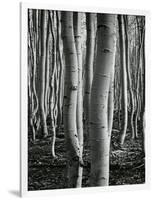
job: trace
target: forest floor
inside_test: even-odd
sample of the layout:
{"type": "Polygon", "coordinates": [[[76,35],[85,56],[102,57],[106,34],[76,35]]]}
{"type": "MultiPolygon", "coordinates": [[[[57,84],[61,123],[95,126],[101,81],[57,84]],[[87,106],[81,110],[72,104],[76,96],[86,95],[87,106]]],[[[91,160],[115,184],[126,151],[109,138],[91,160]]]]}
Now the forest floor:
{"type": "MultiPolygon", "coordinates": [[[[36,141],[35,144],[29,141],[28,152],[28,190],[36,190],[59,189],[66,188],[66,178],[65,174],[66,168],[66,162],[67,162],[65,154],[65,147],[64,134],[60,134],[56,139],[56,157],[54,160],[51,156],[51,140],[46,140],[42,141],[40,140],[36,141]]],[[[117,130],[113,129],[112,137],[111,142],[112,145],[110,159],[110,178],[109,185],[117,185],[140,184],[145,183],[145,155],[144,155],[142,138],[141,133],[136,140],[132,140],[128,130],[124,146],[122,148],[116,147],[116,142],[119,137],[119,133],[117,130]]],[[[84,162],[82,187],[89,187],[88,181],[90,173],[90,157],[89,146],[85,146],[84,149],[83,158],[84,162]]]]}

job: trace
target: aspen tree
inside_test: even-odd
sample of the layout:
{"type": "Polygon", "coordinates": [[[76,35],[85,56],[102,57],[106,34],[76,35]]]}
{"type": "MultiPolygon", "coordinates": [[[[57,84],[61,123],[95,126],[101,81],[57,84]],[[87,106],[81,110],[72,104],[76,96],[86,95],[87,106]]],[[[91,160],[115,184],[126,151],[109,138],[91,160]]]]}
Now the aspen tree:
{"type": "Polygon", "coordinates": [[[122,118],[121,125],[121,129],[120,144],[123,145],[125,139],[127,128],[128,115],[127,110],[127,82],[126,65],[126,60],[125,45],[124,28],[123,15],[118,15],[119,31],[119,36],[120,54],[120,61],[121,71],[120,69],[121,75],[121,88],[122,86],[121,106],[122,118]]]}
{"type": "Polygon", "coordinates": [[[108,101],[108,128],[109,138],[111,137],[112,127],[113,122],[114,106],[114,91],[113,93],[114,89],[114,68],[113,68],[111,73],[110,76],[110,84],[109,88],[108,101]]]}
{"type": "Polygon", "coordinates": [[[68,186],[71,187],[80,187],[80,185],[78,185],[78,179],[80,178],[78,175],[79,166],[81,165],[80,148],[80,146],[77,133],[76,118],[77,99],[78,81],[78,63],[76,50],[74,37],[73,20],[73,12],[62,12],[62,24],[63,32],[62,30],[63,36],[63,42],[65,58],[65,79],[64,100],[64,129],[66,140],[67,153],[67,157],[68,163],[67,161],[68,179],[68,186]]]}
{"type": "MultiPolygon", "coordinates": [[[[37,12],[34,10],[29,10],[29,39],[30,47],[29,52],[31,56],[31,59],[29,59],[29,62],[31,62],[31,69],[32,71],[30,80],[31,84],[30,91],[31,89],[31,98],[32,102],[30,123],[32,128],[32,135],[34,142],[36,138],[35,120],[36,122],[36,114],[38,111],[38,97],[36,91],[36,76],[37,58],[37,15],[36,17],[37,12]]],[[[29,74],[30,76],[30,73],[29,74]]]]}
{"type": "Polygon", "coordinates": [[[137,130],[138,123],[138,119],[137,115],[138,117],[139,101],[139,83],[140,67],[140,38],[139,27],[138,29],[139,23],[137,17],[135,17],[136,21],[135,28],[135,36],[136,48],[135,46],[136,50],[136,57],[135,61],[137,62],[135,62],[136,68],[136,75],[135,79],[136,77],[135,88],[135,99],[136,107],[134,117],[135,130],[134,134],[134,138],[137,138],[138,136],[138,128],[137,130]]]}
{"type": "Polygon", "coordinates": [[[130,71],[130,63],[129,59],[130,61],[129,50],[129,41],[128,26],[128,16],[124,16],[124,21],[125,35],[125,39],[126,55],[126,69],[127,75],[128,89],[130,96],[130,123],[132,138],[136,137],[135,136],[134,129],[134,121],[133,123],[134,115],[134,97],[132,87],[132,81],[130,71]]]}
{"type": "Polygon", "coordinates": [[[135,120],[135,138],[138,138],[138,120],[140,116],[141,99],[141,95],[140,91],[141,83],[140,81],[141,77],[142,59],[141,56],[142,56],[143,40],[144,38],[142,33],[140,29],[140,22],[138,17],[136,17],[136,23],[137,27],[135,28],[137,28],[136,32],[139,34],[137,34],[138,36],[138,40],[137,57],[137,65],[136,82],[136,88],[135,86],[136,92],[135,90],[136,96],[135,94],[136,98],[136,107],[135,118],[134,116],[135,120]]]}
{"type": "Polygon", "coordinates": [[[108,123],[108,100],[110,84],[111,76],[112,72],[114,68],[115,58],[116,34],[116,24],[115,26],[116,19],[116,15],[110,14],[98,14],[97,17],[97,49],[96,62],[96,66],[93,79],[91,95],[90,114],[90,131],[91,153],[91,173],[90,182],[91,186],[105,186],[109,184],[109,159],[110,141],[110,137],[108,123]]]}
{"type": "Polygon", "coordinates": [[[61,22],[60,24],[61,18],[61,14],[58,10],[56,13],[57,23],[57,42],[58,48],[57,46],[58,52],[58,58],[60,67],[59,82],[59,89],[58,98],[59,96],[58,101],[58,116],[57,123],[58,127],[60,127],[62,122],[62,116],[63,112],[62,114],[63,99],[64,91],[63,93],[64,89],[64,66],[62,54],[63,52],[63,48],[61,34],[62,34],[61,31],[61,22]]]}
{"type": "Polygon", "coordinates": [[[56,132],[56,103],[57,105],[56,98],[57,98],[56,93],[56,86],[57,82],[56,78],[57,70],[57,58],[56,60],[57,55],[56,48],[57,48],[56,43],[56,31],[54,26],[55,22],[55,11],[49,11],[49,17],[50,29],[52,37],[52,53],[51,60],[52,60],[51,64],[52,68],[51,66],[50,89],[50,108],[51,126],[52,137],[51,142],[51,149],[52,157],[55,157],[55,150],[56,132]]]}
{"type": "Polygon", "coordinates": [[[45,114],[47,117],[49,110],[48,104],[48,100],[49,84],[49,65],[50,67],[49,62],[49,48],[50,36],[49,27],[49,23],[48,23],[47,27],[47,31],[46,46],[46,57],[45,72],[45,87],[44,98],[44,102],[45,114]]]}
{"type": "MultiPolygon", "coordinates": [[[[83,96],[82,92],[83,93],[82,89],[83,85],[82,80],[82,49],[81,44],[82,46],[81,39],[81,21],[82,13],[76,12],[73,14],[74,28],[74,33],[76,48],[77,57],[78,65],[78,85],[77,102],[77,132],[79,141],[80,149],[80,156],[82,159],[83,147],[83,96]]],[[[82,165],[79,166],[78,177],[78,185],[82,186],[82,173],[83,169],[82,165]]]]}
{"type": "Polygon", "coordinates": [[[41,13],[41,24],[42,28],[41,33],[41,54],[39,70],[39,79],[40,77],[39,83],[40,81],[39,103],[40,114],[41,124],[42,131],[41,133],[42,137],[46,137],[48,134],[46,119],[45,109],[44,105],[45,91],[45,76],[46,58],[46,48],[47,30],[47,16],[48,16],[46,11],[44,10],[42,10],[41,13]]]}
{"type": "Polygon", "coordinates": [[[96,15],[92,13],[86,13],[86,27],[87,31],[86,48],[86,55],[85,72],[85,82],[84,107],[85,114],[86,120],[87,136],[88,138],[89,132],[89,127],[90,109],[90,102],[91,90],[93,74],[94,57],[95,41],[95,33],[94,24],[96,17],[96,15]]]}

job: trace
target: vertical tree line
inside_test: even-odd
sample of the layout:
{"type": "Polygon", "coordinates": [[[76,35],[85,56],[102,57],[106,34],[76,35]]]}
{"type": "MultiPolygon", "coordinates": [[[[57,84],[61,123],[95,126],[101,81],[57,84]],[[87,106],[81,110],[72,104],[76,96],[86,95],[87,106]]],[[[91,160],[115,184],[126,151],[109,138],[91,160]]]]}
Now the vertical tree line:
{"type": "Polygon", "coordinates": [[[105,186],[109,185],[110,166],[110,157],[112,144],[111,140],[114,133],[113,128],[119,130],[117,145],[122,148],[130,132],[132,139],[136,139],[140,135],[144,138],[144,132],[140,128],[144,129],[143,125],[145,108],[145,36],[145,18],[142,16],[134,16],[110,14],[102,14],[61,11],[38,10],[28,9],[28,117],[29,139],[34,145],[39,141],[50,140],[52,159],[56,159],[56,139],[59,134],[63,134],[65,139],[66,153],[67,162],[66,167],[66,171],[67,187],[82,187],[82,181],[84,165],[83,153],[87,144],[90,149],[90,169],[89,186],[105,186]]]}

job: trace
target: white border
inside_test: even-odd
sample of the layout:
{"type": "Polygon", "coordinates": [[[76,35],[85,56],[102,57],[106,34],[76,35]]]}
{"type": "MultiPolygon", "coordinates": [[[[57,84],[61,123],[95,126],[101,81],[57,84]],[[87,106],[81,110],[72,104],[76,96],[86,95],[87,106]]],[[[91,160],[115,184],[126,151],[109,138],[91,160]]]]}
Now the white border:
{"type": "Polygon", "coordinates": [[[27,168],[28,160],[28,145],[27,138],[28,124],[27,120],[28,108],[27,104],[28,100],[27,85],[27,71],[28,67],[27,58],[27,22],[28,24],[27,15],[27,6],[23,5],[25,4],[20,4],[20,35],[20,64],[21,62],[20,71],[20,118],[20,165],[20,195],[23,196],[25,195],[27,191],[28,177],[28,166],[27,168]]]}
{"type": "Polygon", "coordinates": [[[149,116],[150,111],[149,107],[150,101],[147,97],[148,94],[150,94],[150,85],[148,80],[150,76],[150,69],[149,71],[150,65],[149,55],[150,49],[150,14],[148,11],[134,10],[105,8],[99,7],[88,7],[69,5],[63,5],[35,3],[20,3],[20,67],[20,85],[21,83],[20,90],[20,195],[29,197],[30,196],[43,196],[56,195],[73,194],[97,192],[120,191],[138,190],[143,189],[148,189],[150,185],[150,159],[147,159],[150,155],[150,129],[149,124],[146,124],[146,134],[145,141],[146,151],[146,183],[144,184],[117,186],[101,187],[74,189],[64,189],[48,190],[32,191],[28,191],[28,153],[27,135],[28,131],[27,127],[27,110],[28,112],[27,103],[28,102],[27,95],[28,97],[27,90],[27,29],[28,31],[27,24],[27,12],[28,8],[39,9],[63,10],[67,11],[71,10],[72,11],[93,12],[98,13],[106,13],[123,14],[138,15],[142,15],[146,16],[146,37],[145,42],[146,48],[146,111],[145,118],[147,118],[147,112],[149,116]],[[147,69],[148,65],[148,71],[147,69]]]}

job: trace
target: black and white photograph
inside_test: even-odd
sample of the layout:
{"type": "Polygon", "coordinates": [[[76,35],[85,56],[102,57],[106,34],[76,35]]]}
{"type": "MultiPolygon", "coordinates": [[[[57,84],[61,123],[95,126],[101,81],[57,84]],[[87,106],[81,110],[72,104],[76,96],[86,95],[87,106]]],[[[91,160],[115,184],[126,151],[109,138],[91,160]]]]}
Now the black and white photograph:
{"type": "Polygon", "coordinates": [[[27,42],[26,46],[27,56],[27,74],[24,75],[27,79],[27,117],[27,131],[26,135],[27,149],[27,190],[31,191],[50,190],[72,188],[79,188],[112,186],[143,185],[146,183],[146,159],[147,157],[145,143],[145,111],[146,107],[145,96],[145,82],[146,64],[145,47],[146,15],[137,14],[97,12],[89,12],[69,10],[63,10],[27,8],[27,42]]]}

